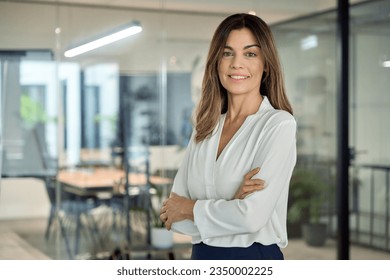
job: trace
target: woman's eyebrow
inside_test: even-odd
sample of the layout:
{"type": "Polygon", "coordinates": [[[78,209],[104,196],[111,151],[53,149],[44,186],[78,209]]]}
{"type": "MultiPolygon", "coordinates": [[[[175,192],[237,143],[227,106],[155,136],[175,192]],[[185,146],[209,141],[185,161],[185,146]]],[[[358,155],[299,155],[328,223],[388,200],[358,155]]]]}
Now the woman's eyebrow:
{"type": "Polygon", "coordinates": [[[261,47],[257,44],[250,44],[252,45],[248,45],[244,47],[244,49],[253,48],[251,47],[256,47],[260,48],[261,47]]]}
{"type": "MultiPolygon", "coordinates": [[[[260,48],[261,47],[257,44],[250,44],[252,45],[248,45],[243,48],[244,50],[247,49],[254,47],[256,47],[260,48]]],[[[227,45],[223,48],[233,50],[233,48],[231,46],[227,45]]]]}

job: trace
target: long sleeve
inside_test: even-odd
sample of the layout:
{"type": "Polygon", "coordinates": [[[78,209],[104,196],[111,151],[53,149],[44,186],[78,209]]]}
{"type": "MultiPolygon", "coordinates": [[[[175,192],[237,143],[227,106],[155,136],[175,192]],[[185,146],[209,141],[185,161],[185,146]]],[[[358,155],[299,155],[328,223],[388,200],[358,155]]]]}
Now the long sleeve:
{"type": "Polygon", "coordinates": [[[285,114],[280,114],[275,116],[263,130],[264,136],[259,140],[253,161],[251,168],[261,167],[260,171],[255,177],[260,178],[266,181],[266,188],[260,191],[256,192],[242,200],[232,200],[220,199],[198,200],[195,205],[194,211],[195,223],[200,233],[202,239],[215,238],[215,237],[255,233],[268,226],[273,217],[278,224],[272,226],[284,228],[285,221],[289,182],[296,160],[296,142],[295,138],[296,130],[296,122],[292,117],[279,121],[280,116],[285,117],[285,114]]]}
{"type": "MultiPolygon", "coordinates": [[[[189,192],[187,181],[188,175],[188,171],[189,159],[194,139],[192,134],[190,141],[186,150],[185,155],[176,175],[174,181],[172,188],[172,192],[174,192],[179,195],[187,198],[191,198],[189,192]]],[[[195,227],[193,222],[189,220],[182,220],[184,221],[177,222],[172,225],[172,230],[179,233],[188,235],[193,236],[199,236],[199,230],[195,227]]]]}

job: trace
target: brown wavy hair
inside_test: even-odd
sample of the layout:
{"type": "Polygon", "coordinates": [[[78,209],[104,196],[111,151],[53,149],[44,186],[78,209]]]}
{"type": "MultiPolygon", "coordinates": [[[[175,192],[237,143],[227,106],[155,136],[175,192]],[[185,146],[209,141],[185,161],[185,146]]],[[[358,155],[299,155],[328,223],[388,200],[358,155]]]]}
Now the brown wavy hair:
{"type": "Polygon", "coordinates": [[[284,79],[274,39],[269,26],[261,19],[257,16],[249,14],[242,13],[232,15],[223,20],[217,28],[214,34],[211,42],[206,64],[203,80],[201,97],[196,112],[196,126],[195,124],[196,133],[195,138],[196,142],[200,142],[209,136],[217,124],[220,115],[226,113],[228,106],[228,99],[226,90],[219,81],[218,70],[219,63],[228,37],[231,31],[244,28],[248,28],[253,34],[257,42],[261,49],[265,62],[263,75],[259,91],[263,96],[267,96],[270,102],[274,108],[284,110],[292,114],[292,108],[285,92],[284,79]]]}

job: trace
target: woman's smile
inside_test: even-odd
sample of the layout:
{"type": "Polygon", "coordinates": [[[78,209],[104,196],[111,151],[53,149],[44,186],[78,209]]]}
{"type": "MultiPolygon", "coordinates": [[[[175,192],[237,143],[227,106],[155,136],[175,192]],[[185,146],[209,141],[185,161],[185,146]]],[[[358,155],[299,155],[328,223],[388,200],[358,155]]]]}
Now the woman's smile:
{"type": "Polygon", "coordinates": [[[258,45],[254,36],[250,30],[246,28],[235,30],[233,30],[229,35],[221,57],[219,63],[218,72],[221,84],[230,94],[255,94],[260,95],[260,89],[261,81],[264,69],[264,59],[259,45],[258,45]]]}
{"type": "Polygon", "coordinates": [[[228,77],[234,80],[242,80],[247,79],[251,76],[239,75],[228,75],[228,77]]]}

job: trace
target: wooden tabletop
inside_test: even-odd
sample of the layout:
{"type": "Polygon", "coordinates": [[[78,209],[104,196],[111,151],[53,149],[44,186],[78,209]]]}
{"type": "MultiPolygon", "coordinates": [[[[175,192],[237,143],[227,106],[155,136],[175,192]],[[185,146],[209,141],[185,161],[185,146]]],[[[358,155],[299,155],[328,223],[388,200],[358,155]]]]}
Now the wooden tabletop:
{"type": "MultiPolygon", "coordinates": [[[[123,170],[112,168],[101,168],[89,169],[66,170],[61,170],[57,176],[57,180],[61,183],[69,187],[75,191],[82,192],[97,192],[99,191],[112,192],[115,185],[125,178],[125,173],[123,170]]],[[[130,173],[128,179],[130,185],[145,185],[147,180],[146,175],[141,173],[130,173]]],[[[150,176],[150,182],[155,185],[164,185],[172,183],[172,179],[156,176],[150,176]]]]}

